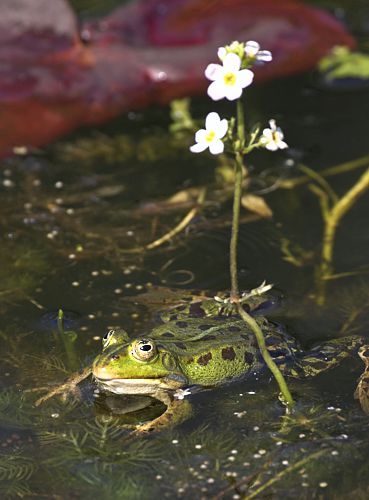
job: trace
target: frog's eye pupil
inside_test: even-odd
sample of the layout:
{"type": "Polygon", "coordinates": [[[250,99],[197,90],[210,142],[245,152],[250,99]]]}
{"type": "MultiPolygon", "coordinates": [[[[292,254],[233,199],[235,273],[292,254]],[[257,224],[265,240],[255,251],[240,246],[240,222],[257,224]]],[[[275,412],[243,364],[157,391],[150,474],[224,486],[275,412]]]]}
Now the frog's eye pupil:
{"type": "Polygon", "coordinates": [[[138,348],[142,351],[147,352],[151,351],[152,347],[152,345],[150,344],[145,344],[143,345],[142,345],[138,348]]]}

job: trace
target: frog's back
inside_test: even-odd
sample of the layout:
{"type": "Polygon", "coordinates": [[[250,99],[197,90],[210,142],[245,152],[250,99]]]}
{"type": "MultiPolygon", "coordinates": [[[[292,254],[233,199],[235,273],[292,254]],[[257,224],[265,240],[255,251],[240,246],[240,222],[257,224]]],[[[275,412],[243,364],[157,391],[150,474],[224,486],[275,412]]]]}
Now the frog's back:
{"type": "MultiPolygon", "coordinates": [[[[209,386],[220,384],[241,377],[260,372],[264,367],[264,363],[258,349],[256,340],[252,332],[243,321],[236,317],[226,318],[222,316],[208,318],[192,318],[170,321],[154,329],[149,336],[156,341],[159,348],[170,351],[177,359],[181,369],[188,379],[190,384],[209,386]]],[[[270,323],[266,320],[260,319],[269,352],[278,364],[282,366],[286,363],[293,362],[295,353],[298,349],[296,342],[277,326],[270,323]]]]}

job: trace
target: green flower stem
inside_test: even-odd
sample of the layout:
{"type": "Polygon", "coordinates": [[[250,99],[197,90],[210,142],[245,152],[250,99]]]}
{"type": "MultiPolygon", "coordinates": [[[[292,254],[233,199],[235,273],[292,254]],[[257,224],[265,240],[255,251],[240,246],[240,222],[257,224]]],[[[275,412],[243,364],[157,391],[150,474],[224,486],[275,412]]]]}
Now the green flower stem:
{"type": "Polygon", "coordinates": [[[238,304],[238,312],[241,317],[246,324],[251,328],[257,340],[258,346],[264,360],[266,364],[272,373],[277,382],[284,401],[288,409],[292,409],[294,405],[294,401],[290,392],[287,384],[281,372],[270,355],[266,347],[264,336],[262,331],[260,327],[254,318],[249,315],[243,308],[241,304],[238,304]]]}
{"type": "Polygon", "coordinates": [[[237,308],[240,315],[243,320],[253,331],[257,340],[260,351],[266,364],[274,376],[278,384],[284,400],[289,410],[293,407],[294,402],[286,382],[282,374],[270,355],[266,347],[263,333],[256,321],[243,308],[239,301],[238,273],[237,252],[241,201],[242,191],[243,163],[243,152],[245,141],[245,129],[243,108],[241,98],[237,102],[237,122],[238,148],[236,145],[235,178],[233,210],[232,231],[230,249],[231,298],[231,302],[237,304],[237,308]]]}
{"type": "Polygon", "coordinates": [[[239,227],[241,198],[242,194],[242,179],[243,175],[242,168],[242,156],[238,153],[236,157],[234,194],[232,227],[230,247],[230,265],[231,287],[231,302],[237,302],[239,297],[238,276],[238,257],[237,252],[239,227]]]}

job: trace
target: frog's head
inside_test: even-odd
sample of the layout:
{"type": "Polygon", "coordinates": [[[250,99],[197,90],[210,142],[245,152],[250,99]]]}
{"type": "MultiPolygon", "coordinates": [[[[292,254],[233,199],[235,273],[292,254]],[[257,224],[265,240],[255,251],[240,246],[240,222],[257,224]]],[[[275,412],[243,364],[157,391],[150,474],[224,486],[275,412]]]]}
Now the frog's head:
{"type": "Polygon", "coordinates": [[[103,352],[95,360],[93,364],[93,375],[103,389],[120,394],[147,394],[152,395],[158,390],[175,390],[186,385],[187,380],[181,371],[175,355],[170,352],[162,345],[149,338],[139,338],[131,341],[123,330],[116,332],[109,332],[103,340],[103,352]]]}

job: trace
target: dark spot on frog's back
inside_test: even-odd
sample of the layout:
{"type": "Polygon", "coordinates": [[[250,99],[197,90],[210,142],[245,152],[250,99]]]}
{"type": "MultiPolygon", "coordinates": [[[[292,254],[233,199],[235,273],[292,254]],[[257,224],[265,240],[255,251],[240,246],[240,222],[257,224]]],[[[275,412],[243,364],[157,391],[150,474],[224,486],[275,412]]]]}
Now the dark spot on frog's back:
{"type": "Polygon", "coordinates": [[[176,324],[177,327],[180,328],[186,328],[188,327],[188,323],[185,321],[177,321],[176,324]]]}
{"type": "Polygon", "coordinates": [[[254,360],[254,355],[250,352],[245,352],[244,356],[244,360],[246,364],[250,365],[253,364],[254,360]]]}
{"type": "Polygon", "coordinates": [[[225,347],[227,348],[223,348],[221,352],[222,359],[226,360],[231,361],[235,359],[236,355],[235,351],[233,347],[225,347]]]}
{"type": "Polygon", "coordinates": [[[235,333],[240,332],[241,328],[237,326],[233,325],[232,325],[228,327],[228,331],[232,333],[235,333]]]}
{"type": "Polygon", "coordinates": [[[206,341],[209,340],[216,340],[217,336],[216,338],[216,335],[209,334],[205,336],[200,340],[206,341]]]}
{"type": "Polygon", "coordinates": [[[185,344],[186,343],[180,342],[174,342],[174,345],[180,349],[185,350],[187,350],[187,348],[185,344]]]}
{"type": "Polygon", "coordinates": [[[173,333],[168,331],[169,332],[164,332],[161,336],[161,337],[168,338],[173,338],[174,336],[174,334],[173,333]]]}
{"type": "Polygon", "coordinates": [[[198,358],[197,363],[202,366],[206,366],[212,358],[212,354],[211,352],[207,352],[209,353],[203,355],[198,358]]]}
{"type": "Polygon", "coordinates": [[[202,324],[198,326],[198,330],[203,331],[205,331],[213,327],[215,325],[207,324],[202,324]]]}

